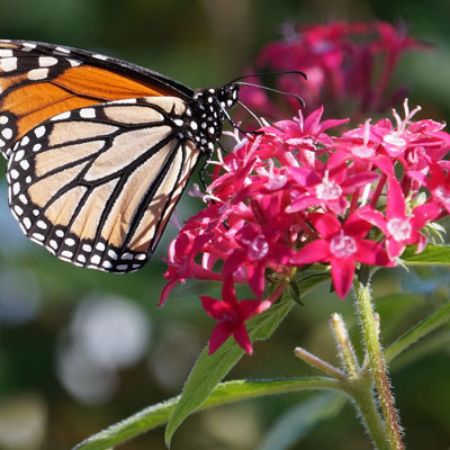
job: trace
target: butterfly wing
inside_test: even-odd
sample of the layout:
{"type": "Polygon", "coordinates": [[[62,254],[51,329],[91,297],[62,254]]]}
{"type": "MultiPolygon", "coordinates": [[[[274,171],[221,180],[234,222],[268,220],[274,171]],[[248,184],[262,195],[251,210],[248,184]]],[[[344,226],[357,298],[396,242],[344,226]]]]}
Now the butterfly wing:
{"type": "Polygon", "coordinates": [[[187,100],[192,98],[193,90],[160,74],[120,60],[74,48],[29,41],[8,41],[2,40],[0,46],[0,151],[6,158],[10,155],[13,145],[29,131],[57,114],[102,103],[111,100],[157,96],[174,96],[187,100]]]}
{"type": "Polygon", "coordinates": [[[201,153],[192,142],[181,138],[186,102],[178,97],[147,97],[108,102],[65,112],[41,123],[26,133],[14,147],[8,162],[9,201],[10,207],[26,235],[32,240],[44,246],[59,258],[80,265],[113,272],[126,272],[138,269],[146,262],[148,252],[154,249],[201,153]]]}

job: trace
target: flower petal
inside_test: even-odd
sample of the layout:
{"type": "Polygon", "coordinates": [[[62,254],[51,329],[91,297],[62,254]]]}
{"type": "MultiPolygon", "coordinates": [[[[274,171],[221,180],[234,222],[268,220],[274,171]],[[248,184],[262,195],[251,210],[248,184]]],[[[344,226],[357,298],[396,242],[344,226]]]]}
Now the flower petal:
{"type": "Polygon", "coordinates": [[[322,240],[317,240],[305,245],[303,248],[302,248],[294,255],[292,259],[292,263],[299,265],[304,265],[313,263],[318,262],[324,262],[329,260],[330,256],[329,245],[328,241],[322,240]]]}
{"type": "Polygon", "coordinates": [[[354,261],[350,259],[336,259],[332,261],[331,272],[334,286],[337,294],[341,299],[344,299],[348,293],[352,285],[354,275],[355,265],[354,261]]]}
{"type": "Polygon", "coordinates": [[[233,330],[226,324],[218,323],[213,330],[209,342],[209,347],[208,354],[210,355],[214,353],[228,338],[230,336],[233,334],[233,330]]]}
{"type": "Polygon", "coordinates": [[[251,355],[253,352],[253,348],[244,323],[240,323],[233,331],[233,335],[235,339],[238,344],[247,354],[251,355]]]}

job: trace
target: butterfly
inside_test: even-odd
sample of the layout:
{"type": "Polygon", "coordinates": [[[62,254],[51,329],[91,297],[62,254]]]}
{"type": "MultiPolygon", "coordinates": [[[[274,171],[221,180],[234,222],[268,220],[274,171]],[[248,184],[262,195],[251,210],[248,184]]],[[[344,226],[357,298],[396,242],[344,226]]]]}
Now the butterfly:
{"type": "Polygon", "coordinates": [[[134,271],[142,267],[154,251],[170,217],[192,173],[203,156],[210,156],[221,137],[224,119],[231,120],[227,111],[237,103],[239,86],[233,81],[217,89],[193,90],[161,74],[121,60],[75,48],[28,41],[0,40],[0,151],[7,161],[7,174],[9,206],[25,235],[59,258],[79,266],[119,273],[134,271]]]}

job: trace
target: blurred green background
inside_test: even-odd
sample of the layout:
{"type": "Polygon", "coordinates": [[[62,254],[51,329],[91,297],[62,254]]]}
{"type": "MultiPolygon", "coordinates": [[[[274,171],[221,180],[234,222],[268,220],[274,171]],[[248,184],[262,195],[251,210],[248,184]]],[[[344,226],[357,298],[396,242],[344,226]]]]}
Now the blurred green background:
{"type": "MultiPolygon", "coordinates": [[[[212,325],[201,310],[196,296],[209,288],[193,282],[175,291],[165,308],[155,306],[164,280],[162,258],[173,229],[167,232],[151,264],[138,273],[122,277],[76,268],[57,260],[24,238],[7,208],[5,178],[0,180],[0,450],[66,450],[82,439],[148,405],[177,394],[196,356],[207,341],[212,325]]],[[[0,0],[0,35],[4,38],[31,39],[71,45],[121,57],[164,73],[194,87],[219,85],[244,72],[262,45],[279,38],[284,23],[312,24],[334,20],[372,20],[405,21],[413,37],[433,43],[435,48],[426,52],[411,52],[402,61],[396,77],[410,87],[412,104],[423,104],[426,116],[441,120],[450,118],[450,39],[448,29],[450,2],[413,0],[318,0],[311,2],[292,0],[203,0],[180,1],[148,0],[0,0]]],[[[392,379],[405,428],[408,450],[450,448],[450,327],[435,335],[412,356],[393,365],[392,379]]],[[[255,356],[243,358],[231,377],[291,376],[312,373],[291,355],[297,344],[335,362],[335,351],[326,325],[331,312],[340,312],[353,324],[352,299],[342,302],[323,289],[304,299],[305,306],[296,308],[269,343],[257,344],[255,356]]],[[[312,401],[313,393],[251,401],[202,413],[190,418],[174,438],[173,450],[247,450],[261,448],[266,435],[288,413],[296,428],[297,413],[291,409],[302,402],[312,401]]],[[[448,298],[448,272],[433,271],[409,272],[398,270],[380,274],[376,281],[385,342],[389,342],[448,298]]],[[[290,446],[294,449],[364,450],[371,447],[349,404],[310,430],[302,440],[290,446]]],[[[123,446],[126,450],[164,449],[162,430],[157,430],[123,446]]],[[[178,210],[180,218],[187,218],[201,206],[185,196],[178,210]]]]}

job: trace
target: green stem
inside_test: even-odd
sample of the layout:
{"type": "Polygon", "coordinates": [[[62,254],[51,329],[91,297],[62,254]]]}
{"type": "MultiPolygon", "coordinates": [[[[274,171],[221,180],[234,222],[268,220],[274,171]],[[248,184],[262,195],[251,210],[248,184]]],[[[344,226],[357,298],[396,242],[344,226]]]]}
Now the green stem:
{"type": "Polygon", "coordinates": [[[387,437],[392,450],[404,450],[404,445],[402,441],[402,431],[398,414],[395,408],[395,402],[387,372],[387,368],[383,351],[379,338],[379,324],[376,319],[371,297],[369,286],[358,283],[355,290],[356,294],[356,308],[359,318],[365,345],[369,360],[370,375],[372,380],[375,385],[381,410],[383,415],[386,426],[387,437]]]}
{"type": "Polygon", "coordinates": [[[378,412],[378,408],[373,395],[370,380],[359,380],[359,385],[352,389],[351,393],[351,397],[363,423],[371,439],[376,450],[390,450],[390,446],[387,441],[385,429],[384,425],[378,412]]]}
{"type": "Polygon", "coordinates": [[[346,381],[346,375],[344,372],[306,350],[301,347],[296,347],[294,351],[294,355],[312,367],[331,377],[335,378],[342,381],[346,381]]]}

